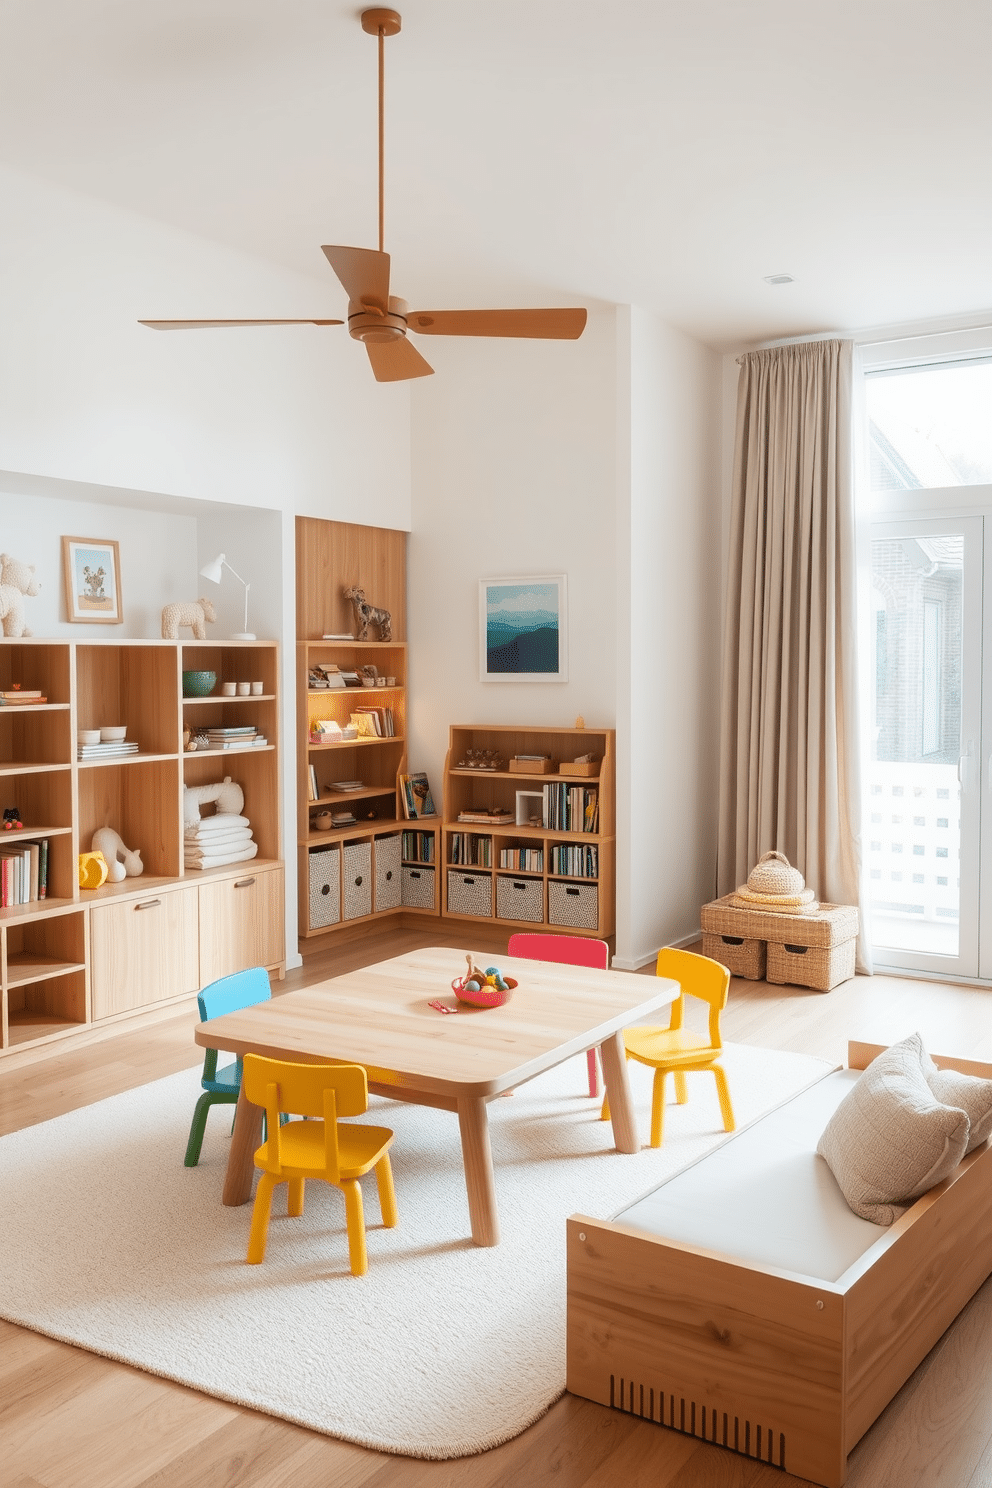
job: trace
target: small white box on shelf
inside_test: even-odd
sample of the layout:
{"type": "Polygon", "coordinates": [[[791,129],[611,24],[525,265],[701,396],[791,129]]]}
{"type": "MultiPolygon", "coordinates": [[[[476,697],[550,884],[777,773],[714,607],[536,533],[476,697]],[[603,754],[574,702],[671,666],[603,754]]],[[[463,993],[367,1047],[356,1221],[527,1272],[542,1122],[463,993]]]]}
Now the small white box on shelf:
{"type": "Polygon", "coordinates": [[[515,825],[541,827],[543,814],[543,791],[517,791],[515,794],[516,802],[515,825]]]}

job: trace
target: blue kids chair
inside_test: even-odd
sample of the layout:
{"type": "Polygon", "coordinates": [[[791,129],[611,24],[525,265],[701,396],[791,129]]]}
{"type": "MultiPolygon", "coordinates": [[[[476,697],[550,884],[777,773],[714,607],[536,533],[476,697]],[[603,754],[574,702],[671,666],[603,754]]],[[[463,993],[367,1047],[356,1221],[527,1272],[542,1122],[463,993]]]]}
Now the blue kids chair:
{"type": "MultiPolygon", "coordinates": [[[[198,1164],[209,1108],[213,1105],[236,1105],[241,1088],[242,1062],[240,1058],[220,1071],[217,1070],[218,1050],[208,1048],[205,1054],[201,1083],[203,1092],[197,1101],[190,1130],[184,1162],[188,1168],[198,1164]]],[[[256,967],[218,979],[205,987],[197,994],[201,1022],[257,1004],[272,997],[267,970],[256,967]]]]}

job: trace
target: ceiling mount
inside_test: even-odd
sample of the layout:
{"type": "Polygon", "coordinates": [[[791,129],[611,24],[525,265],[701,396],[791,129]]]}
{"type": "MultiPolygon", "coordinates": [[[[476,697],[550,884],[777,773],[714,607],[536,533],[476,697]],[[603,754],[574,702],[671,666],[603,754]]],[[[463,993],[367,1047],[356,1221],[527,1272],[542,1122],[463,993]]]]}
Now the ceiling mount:
{"type": "Polygon", "coordinates": [[[393,36],[400,32],[402,23],[400,14],[394,10],[385,8],[373,8],[363,12],[361,16],[362,29],[368,34],[374,35],[393,36]]]}
{"type": "MultiPolygon", "coordinates": [[[[548,309],[423,311],[409,312],[405,301],[390,294],[390,257],[384,249],[384,39],[401,31],[401,16],[394,10],[376,7],[360,14],[363,31],[378,38],[378,184],[379,250],[345,246],[323,245],[322,250],[349,297],[348,324],[350,336],[364,344],[375,379],[382,382],[406,380],[432,374],[433,369],[407,338],[408,329],[426,335],[545,339],[578,339],[586,325],[587,313],[584,308],[548,309]]],[[[157,329],[187,329],[211,327],[302,324],[339,325],[343,321],[322,319],[284,320],[146,320],[139,323],[157,329]]]]}

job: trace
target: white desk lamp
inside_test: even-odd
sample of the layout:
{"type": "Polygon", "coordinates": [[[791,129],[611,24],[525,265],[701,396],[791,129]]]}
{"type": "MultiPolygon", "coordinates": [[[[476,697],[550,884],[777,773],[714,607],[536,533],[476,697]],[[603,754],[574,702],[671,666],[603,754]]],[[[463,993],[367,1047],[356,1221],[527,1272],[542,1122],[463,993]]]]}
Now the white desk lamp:
{"type": "Polygon", "coordinates": [[[222,552],[201,568],[200,575],[217,584],[221,582],[224,566],[245,586],[245,615],[243,632],[234,634],[231,638],[239,640],[256,640],[255,634],[248,631],[248,593],[250,585],[240,576],[226,560],[226,555],[222,552]]]}

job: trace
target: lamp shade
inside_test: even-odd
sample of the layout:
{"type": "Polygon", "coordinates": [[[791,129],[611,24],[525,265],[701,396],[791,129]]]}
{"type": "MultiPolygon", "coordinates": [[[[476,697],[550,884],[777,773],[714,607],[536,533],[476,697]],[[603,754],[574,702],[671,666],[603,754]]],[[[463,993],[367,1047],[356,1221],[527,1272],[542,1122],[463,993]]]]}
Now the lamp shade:
{"type": "Polygon", "coordinates": [[[200,569],[200,575],[217,584],[221,583],[222,573],[222,568],[225,562],[226,555],[222,552],[200,569]]]}

